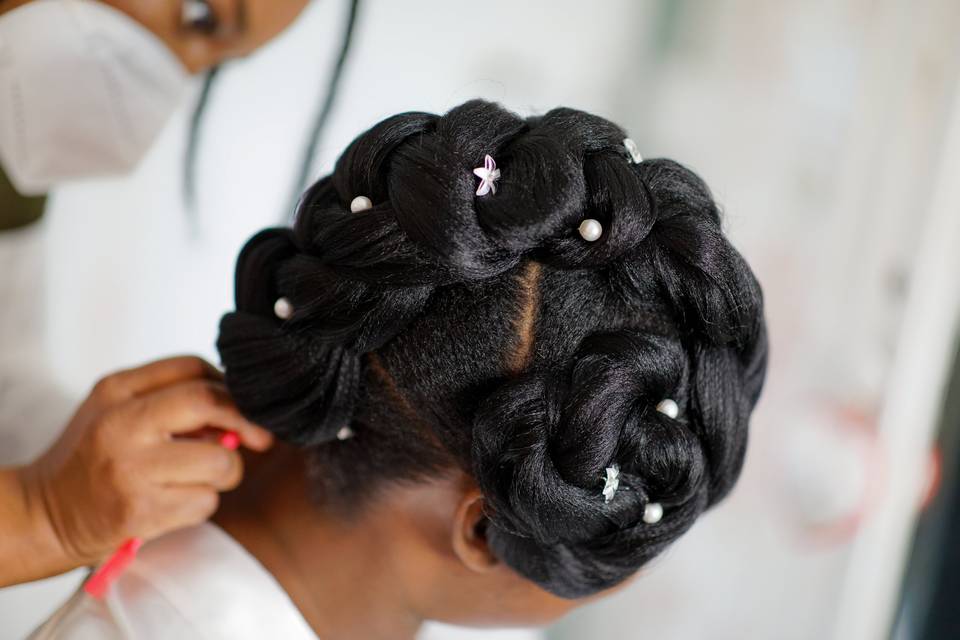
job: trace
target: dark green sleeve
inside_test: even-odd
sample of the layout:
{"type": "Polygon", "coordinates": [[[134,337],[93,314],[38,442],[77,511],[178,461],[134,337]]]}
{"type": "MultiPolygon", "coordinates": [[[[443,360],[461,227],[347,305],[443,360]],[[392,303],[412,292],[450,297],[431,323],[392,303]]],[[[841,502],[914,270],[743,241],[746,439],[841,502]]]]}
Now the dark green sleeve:
{"type": "Polygon", "coordinates": [[[20,195],[11,184],[4,172],[0,168],[0,232],[28,225],[41,217],[44,210],[46,199],[46,195],[29,197],[20,195]]]}

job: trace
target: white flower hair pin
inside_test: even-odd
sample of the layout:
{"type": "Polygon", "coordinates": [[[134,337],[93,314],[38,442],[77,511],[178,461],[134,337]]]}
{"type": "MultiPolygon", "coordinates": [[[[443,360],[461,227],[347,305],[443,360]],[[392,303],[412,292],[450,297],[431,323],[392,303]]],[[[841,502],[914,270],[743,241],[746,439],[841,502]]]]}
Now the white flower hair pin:
{"type": "Polygon", "coordinates": [[[611,466],[606,468],[606,481],[602,493],[605,499],[605,503],[609,503],[614,498],[619,486],[619,465],[615,463],[611,466]]]}
{"type": "Polygon", "coordinates": [[[642,155],[639,150],[639,149],[634,140],[630,138],[625,138],[623,141],[623,145],[628,155],[633,163],[638,164],[643,161],[642,155]]]}
{"type": "Polygon", "coordinates": [[[494,159],[488,153],[484,160],[484,166],[476,168],[472,171],[481,181],[476,192],[476,196],[483,196],[489,193],[496,194],[496,182],[500,177],[500,171],[496,166],[494,159]]]}

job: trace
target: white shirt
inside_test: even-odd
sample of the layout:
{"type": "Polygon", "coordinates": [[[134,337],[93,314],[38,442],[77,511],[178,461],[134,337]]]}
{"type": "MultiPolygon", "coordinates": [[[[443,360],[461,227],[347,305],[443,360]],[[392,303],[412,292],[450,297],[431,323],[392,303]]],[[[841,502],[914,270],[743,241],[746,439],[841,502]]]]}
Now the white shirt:
{"type": "Polygon", "coordinates": [[[22,464],[37,457],[65,425],[75,407],[74,402],[52,378],[44,352],[43,339],[46,311],[44,265],[44,245],[42,234],[44,223],[40,222],[18,230],[0,232],[0,466],[22,464]]]}
{"type": "Polygon", "coordinates": [[[216,525],[207,523],[170,534],[144,545],[136,559],[114,584],[104,600],[98,602],[80,590],[38,630],[31,636],[31,640],[102,640],[125,639],[150,640],[236,640],[274,638],[289,640],[317,640],[316,636],[278,582],[249,552],[216,525]]]}

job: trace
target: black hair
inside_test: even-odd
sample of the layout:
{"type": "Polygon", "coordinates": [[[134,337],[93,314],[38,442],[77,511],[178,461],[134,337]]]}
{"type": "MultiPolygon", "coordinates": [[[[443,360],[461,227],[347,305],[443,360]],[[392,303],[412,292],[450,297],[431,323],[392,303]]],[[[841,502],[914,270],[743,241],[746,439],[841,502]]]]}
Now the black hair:
{"type": "Polygon", "coordinates": [[[314,481],[331,504],[356,505],[389,481],[417,480],[457,466],[473,476],[483,492],[488,518],[486,533],[493,552],[516,571],[563,598],[584,596],[618,584],[689,528],[702,512],[727,494],[739,475],[746,447],[748,419],[765,377],[767,346],[760,288],[750,268],[722,233],[719,211],[705,184],[693,172],[670,160],[630,161],[621,128],[594,115],[562,107],[525,120],[495,104],[477,99],[443,114],[405,113],[384,120],[352,142],[332,171],[303,195],[293,228],[269,229],[253,237],[240,254],[236,275],[236,311],[223,317],[218,344],[230,391],[243,413],[284,439],[307,448],[314,461],[314,481]],[[474,169],[490,153],[502,171],[495,194],[477,196],[474,169]],[[608,466],[620,467],[620,488],[609,503],[601,495],[608,466]],[[582,239],[577,228],[586,217],[601,222],[603,233],[595,243],[582,239]],[[293,317],[280,321],[272,308],[280,296],[292,302],[293,317]],[[662,504],[663,520],[649,525],[642,517],[649,502],[662,504]],[[654,408],[665,398],[676,400],[681,412],[675,420],[654,408]],[[352,214],[349,203],[358,194],[372,199],[372,209],[352,214]],[[336,433],[348,425],[356,436],[341,442],[336,433]]]}

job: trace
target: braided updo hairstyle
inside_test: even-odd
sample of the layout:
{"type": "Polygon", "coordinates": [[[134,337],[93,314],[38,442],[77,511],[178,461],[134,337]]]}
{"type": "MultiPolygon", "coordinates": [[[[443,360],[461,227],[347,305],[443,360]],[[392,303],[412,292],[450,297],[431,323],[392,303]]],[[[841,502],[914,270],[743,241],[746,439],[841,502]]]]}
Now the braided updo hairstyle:
{"type": "Polygon", "coordinates": [[[750,415],[765,377],[767,348],[761,291],[750,269],[721,231],[719,211],[704,182],[673,160],[630,161],[620,127],[593,115],[563,107],[526,120],[493,103],[472,100],[443,115],[405,113],[386,119],[354,140],[329,175],[312,186],[301,199],[294,227],[264,230],[249,241],[239,257],[236,275],[236,311],[223,317],[219,341],[228,386],[242,412],[286,441],[305,447],[314,461],[312,479],[328,503],[350,510],[389,481],[414,481],[458,467],[474,477],[485,497],[487,540],[496,555],[522,575],[563,598],[589,595],[621,582],[690,527],[697,517],[731,490],[743,463],[750,415]],[[502,172],[495,193],[478,196],[475,169],[491,154],[502,172]],[[603,495],[606,468],[619,466],[619,487],[609,502],[603,495]],[[601,223],[602,237],[590,243],[577,231],[584,218],[601,223]],[[645,508],[654,501],[663,507],[662,520],[646,522],[645,508]],[[668,397],[680,407],[676,418],[655,408],[668,397]],[[351,201],[362,194],[374,206],[352,213],[351,201]],[[279,298],[288,300],[293,313],[274,313],[279,298]]]}

